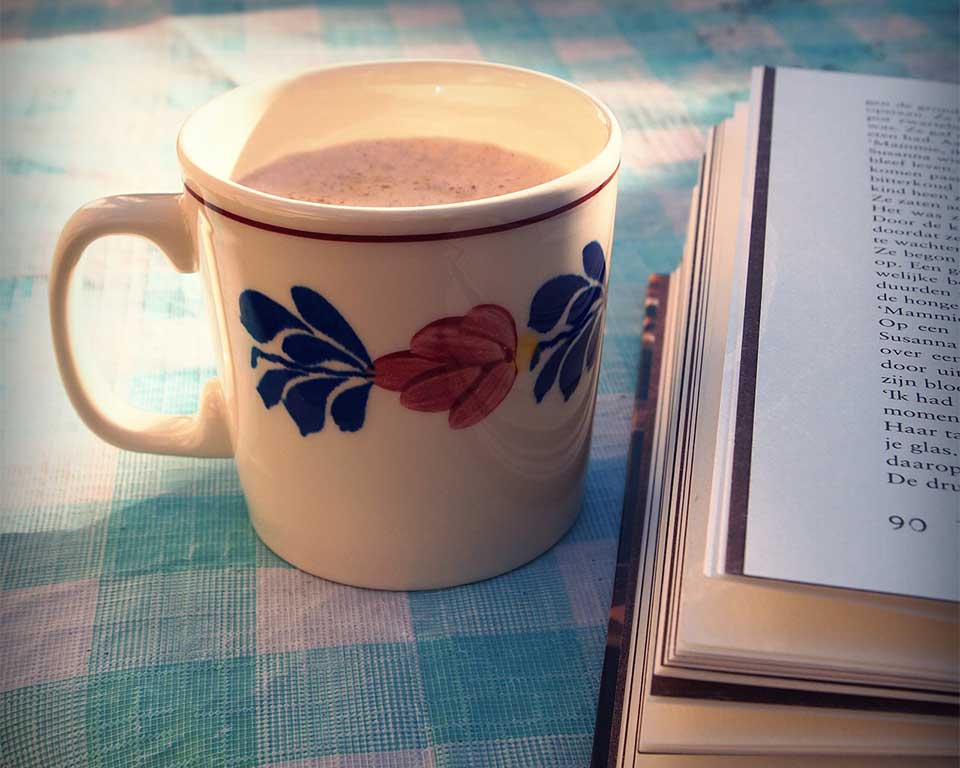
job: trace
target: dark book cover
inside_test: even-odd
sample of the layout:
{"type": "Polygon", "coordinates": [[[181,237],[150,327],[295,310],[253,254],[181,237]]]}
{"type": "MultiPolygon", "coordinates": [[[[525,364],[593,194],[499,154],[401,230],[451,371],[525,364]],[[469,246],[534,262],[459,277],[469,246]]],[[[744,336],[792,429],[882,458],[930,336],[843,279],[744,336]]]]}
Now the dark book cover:
{"type": "Polygon", "coordinates": [[[632,619],[639,567],[637,539],[642,531],[651,460],[666,317],[669,276],[657,274],[650,277],[646,293],[639,372],[632,422],[622,517],[605,652],[599,694],[591,765],[595,768],[614,765],[622,713],[632,619]]]}

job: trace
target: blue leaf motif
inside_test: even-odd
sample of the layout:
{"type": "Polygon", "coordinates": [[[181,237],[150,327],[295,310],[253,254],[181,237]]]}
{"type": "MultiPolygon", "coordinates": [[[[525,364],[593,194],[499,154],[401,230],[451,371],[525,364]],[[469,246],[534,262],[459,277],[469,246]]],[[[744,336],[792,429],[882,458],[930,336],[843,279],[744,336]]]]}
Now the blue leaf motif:
{"type": "Polygon", "coordinates": [[[281,355],[266,352],[257,347],[252,347],[251,352],[251,368],[257,368],[260,360],[277,363],[291,370],[298,370],[302,373],[306,374],[311,372],[306,369],[298,365],[293,361],[281,355]]]}
{"type": "Polygon", "coordinates": [[[585,320],[587,313],[602,296],[603,290],[600,286],[595,286],[587,290],[583,291],[577,296],[572,305],[567,320],[567,326],[574,327],[581,325],[585,320]]]}
{"type": "Polygon", "coordinates": [[[280,368],[266,371],[261,378],[257,386],[257,390],[260,395],[265,407],[269,409],[281,401],[285,387],[288,383],[297,378],[303,376],[302,372],[280,368]]]}
{"type": "Polygon", "coordinates": [[[324,426],[327,400],[332,390],[343,380],[338,378],[318,377],[306,380],[291,387],[284,398],[283,402],[288,412],[298,427],[302,436],[321,431],[324,426]]]}
{"type": "Polygon", "coordinates": [[[373,375],[373,364],[364,346],[341,314],[323,297],[309,288],[294,286],[290,294],[302,318],[259,291],[245,289],[239,297],[240,319],[246,330],[256,341],[267,346],[264,350],[255,345],[251,347],[250,364],[255,370],[263,362],[274,365],[265,365],[256,389],[265,407],[269,409],[282,402],[303,436],[321,431],[327,419],[328,403],[334,421],[342,432],[355,432],[363,426],[373,375]],[[296,333],[283,334],[282,341],[274,342],[283,332],[292,330],[296,333]],[[334,396],[337,388],[345,388],[334,396]]]}
{"type": "Polygon", "coordinates": [[[257,341],[263,343],[269,342],[280,332],[287,329],[308,330],[306,326],[288,310],[264,294],[254,290],[244,290],[239,297],[240,316],[241,322],[250,335],[257,341]]]}
{"type": "Polygon", "coordinates": [[[580,333],[565,359],[559,375],[559,386],[565,401],[569,399],[577,387],[582,376],[585,355],[587,346],[594,322],[592,319],[580,333]]]}
{"type": "Polygon", "coordinates": [[[372,362],[364,346],[350,325],[335,307],[321,295],[309,288],[302,286],[294,286],[291,290],[291,295],[298,310],[304,319],[313,327],[331,338],[353,354],[368,367],[372,362]]]}
{"type": "Polygon", "coordinates": [[[603,284],[605,273],[605,262],[603,250],[598,241],[592,241],[584,247],[582,254],[584,270],[589,277],[598,283],[603,284]]]}
{"type": "Polygon", "coordinates": [[[598,356],[602,334],[601,327],[604,309],[606,265],[603,247],[595,240],[586,244],[582,250],[583,273],[559,275],[545,282],[536,293],[531,304],[531,316],[529,326],[544,335],[534,346],[530,361],[530,371],[540,369],[534,388],[534,396],[540,403],[556,383],[565,401],[570,398],[582,379],[585,370],[591,369],[598,356]]]}
{"type": "Polygon", "coordinates": [[[365,412],[369,394],[373,383],[369,383],[347,389],[336,396],[331,407],[331,414],[335,422],[342,432],[356,432],[363,426],[365,418],[365,412]]]}
{"type": "MultiPolygon", "coordinates": [[[[282,346],[283,352],[289,356],[293,361],[301,365],[315,365],[326,362],[334,361],[346,363],[359,370],[357,363],[354,357],[324,340],[308,334],[290,334],[284,340],[282,346]]],[[[349,374],[345,370],[344,375],[349,374]]]]}
{"type": "Polygon", "coordinates": [[[586,365],[588,369],[592,369],[598,347],[599,340],[601,333],[601,318],[599,315],[595,321],[593,330],[587,350],[586,357],[586,365]]]}
{"type": "Polygon", "coordinates": [[[531,302],[530,315],[528,326],[533,329],[542,333],[546,333],[553,329],[559,321],[572,297],[579,290],[588,285],[587,281],[581,276],[574,274],[566,274],[550,279],[539,288],[531,302]]]}
{"type": "Polygon", "coordinates": [[[537,378],[534,388],[534,393],[537,403],[541,402],[547,393],[552,387],[556,379],[562,361],[565,354],[569,347],[570,342],[568,341],[557,348],[549,358],[537,378]]]}
{"type": "Polygon", "coordinates": [[[543,351],[543,345],[539,342],[535,347],[531,358],[529,366],[529,370],[532,371],[537,367],[540,361],[541,355],[543,351]]]}

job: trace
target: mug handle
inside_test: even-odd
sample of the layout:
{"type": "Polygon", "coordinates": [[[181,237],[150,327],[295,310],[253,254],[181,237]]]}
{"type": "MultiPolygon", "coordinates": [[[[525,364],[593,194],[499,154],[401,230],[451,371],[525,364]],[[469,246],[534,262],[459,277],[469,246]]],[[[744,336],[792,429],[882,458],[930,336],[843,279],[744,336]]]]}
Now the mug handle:
{"type": "Polygon", "coordinates": [[[140,410],[116,398],[90,376],[81,375],[74,352],[71,324],[68,315],[70,287],[75,268],[87,246],[100,237],[117,234],[140,235],[156,244],[179,272],[190,273],[199,270],[193,242],[180,202],[182,195],[172,193],[115,196],[94,201],[80,208],[66,223],[56,246],[50,279],[50,314],[54,349],[61,377],[74,408],[90,429],[107,442],[126,450],[197,457],[224,458],[234,456],[229,431],[226,404],[219,378],[208,381],[203,390],[198,411],[192,415],[167,415],[140,410]]]}

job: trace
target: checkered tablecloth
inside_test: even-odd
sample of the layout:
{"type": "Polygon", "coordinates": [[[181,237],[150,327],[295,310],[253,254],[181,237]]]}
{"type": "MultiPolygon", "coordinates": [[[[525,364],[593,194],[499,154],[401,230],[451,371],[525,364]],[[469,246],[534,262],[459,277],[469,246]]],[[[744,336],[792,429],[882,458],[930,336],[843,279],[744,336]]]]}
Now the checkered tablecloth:
{"type": "MultiPolygon", "coordinates": [[[[749,0],[506,2],[299,3],[88,0],[0,0],[2,119],[0,123],[0,451],[0,764],[15,766],[392,766],[586,766],[589,757],[620,511],[645,281],[652,270],[669,270],[679,260],[689,194],[706,129],[747,95],[749,66],[770,63],[954,80],[958,78],[958,4],[923,0],[788,2],[749,0]],[[73,414],[56,375],[47,322],[47,269],[60,224],[84,201],[115,193],[176,190],[179,184],[173,141],[188,111],[235,84],[332,62],[407,56],[481,58],[534,67],[580,83],[612,105],[626,132],[603,367],[585,505],[577,525],[556,547],[523,569],[484,583],[434,593],[380,593],[331,584],[289,568],[256,541],[231,462],[156,457],[119,451],[95,439],[73,414]]],[[[108,238],[87,252],[79,301],[90,344],[89,359],[104,371],[117,393],[143,408],[190,412],[214,361],[198,277],[175,275],[151,246],[129,238],[108,238]]]]}

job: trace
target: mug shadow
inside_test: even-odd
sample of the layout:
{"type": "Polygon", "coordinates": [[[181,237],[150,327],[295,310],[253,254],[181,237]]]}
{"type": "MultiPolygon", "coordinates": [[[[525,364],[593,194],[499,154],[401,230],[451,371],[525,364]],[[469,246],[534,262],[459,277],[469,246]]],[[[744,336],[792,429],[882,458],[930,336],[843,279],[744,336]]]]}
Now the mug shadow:
{"type": "Polygon", "coordinates": [[[254,567],[257,563],[259,541],[249,521],[246,503],[240,490],[233,462],[204,460],[169,484],[164,483],[158,492],[137,498],[121,498],[114,501],[105,523],[106,529],[103,546],[103,576],[145,575],[173,570],[254,567]]]}

